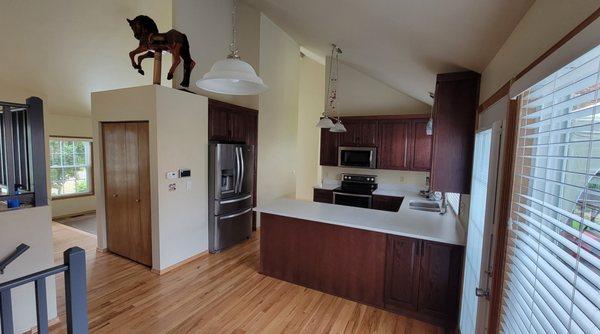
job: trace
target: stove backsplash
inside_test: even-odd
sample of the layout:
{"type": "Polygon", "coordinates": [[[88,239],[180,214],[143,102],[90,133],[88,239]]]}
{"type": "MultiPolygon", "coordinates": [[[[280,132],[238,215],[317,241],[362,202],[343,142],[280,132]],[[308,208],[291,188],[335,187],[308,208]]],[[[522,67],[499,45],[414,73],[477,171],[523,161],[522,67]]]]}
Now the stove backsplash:
{"type": "Polygon", "coordinates": [[[380,185],[390,186],[399,185],[415,185],[423,188],[427,188],[426,181],[427,177],[429,177],[429,172],[407,171],[386,170],[372,169],[367,169],[347,168],[322,166],[322,181],[326,183],[332,180],[341,181],[341,174],[344,173],[360,174],[373,175],[377,175],[377,183],[380,185]]]}

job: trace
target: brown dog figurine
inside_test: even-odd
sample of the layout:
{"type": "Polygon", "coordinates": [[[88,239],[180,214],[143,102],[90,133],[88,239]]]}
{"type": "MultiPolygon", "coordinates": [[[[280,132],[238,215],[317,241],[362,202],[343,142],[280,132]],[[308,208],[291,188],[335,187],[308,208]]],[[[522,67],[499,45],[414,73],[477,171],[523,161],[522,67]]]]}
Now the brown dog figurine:
{"type": "Polygon", "coordinates": [[[126,19],[134,33],[134,37],[139,41],[139,46],[129,54],[133,68],[138,70],[138,73],[145,75],[141,65],[142,60],[146,58],[153,58],[156,52],[166,51],[172,53],[172,65],[166,78],[170,81],[173,77],[173,73],[183,58],[184,65],[184,77],[180,85],[184,87],[189,87],[189,83],[191,72],[195,65],[195,61],[191,58],[188,39],[186,35],[176,30],[170,30],[165,33],[159,33],[156,23],[150,17],[143,15],[139,15],[132,20],[126,19]],[[138,57],[136,64],[135,55],[146,52],[138,57]]]}

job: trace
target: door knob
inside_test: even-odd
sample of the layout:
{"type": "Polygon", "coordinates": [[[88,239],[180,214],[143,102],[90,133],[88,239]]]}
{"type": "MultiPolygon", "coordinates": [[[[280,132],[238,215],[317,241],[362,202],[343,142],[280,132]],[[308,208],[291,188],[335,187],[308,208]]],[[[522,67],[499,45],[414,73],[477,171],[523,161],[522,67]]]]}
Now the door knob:
{"type": "Polygon", "coordinates": [[[114,194],[112,195],[114,198],[118,197],[118,194],[114,194]]]}
{"type": "Polygon", "coordinates": [[[140,199],[136,199],[135,202],[139,203],[140,201],[140,199]]]}

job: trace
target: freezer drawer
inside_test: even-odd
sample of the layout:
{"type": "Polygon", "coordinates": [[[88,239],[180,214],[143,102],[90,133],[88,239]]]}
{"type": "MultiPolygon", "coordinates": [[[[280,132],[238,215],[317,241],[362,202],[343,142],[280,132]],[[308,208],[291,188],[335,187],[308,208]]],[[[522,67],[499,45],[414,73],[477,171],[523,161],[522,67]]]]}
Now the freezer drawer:
{"type": "Polygon", "coordinates": [[[217,253],[225,249],[251,237],[252,229],[252,208],[248,208],[244,210],[236,213],[218,216],[214,216],[214,221],[209,224],[209,251],[212,253],[217,253]]]}
{"type": "Polygon", "coordinates": [[[252,207],[253,198],[251,194],[249,194],[227,199],[215,200],[215,204],[214,215],[218,216],[221,215],[225,215],[242,211],[245,209],[252,207]]]}

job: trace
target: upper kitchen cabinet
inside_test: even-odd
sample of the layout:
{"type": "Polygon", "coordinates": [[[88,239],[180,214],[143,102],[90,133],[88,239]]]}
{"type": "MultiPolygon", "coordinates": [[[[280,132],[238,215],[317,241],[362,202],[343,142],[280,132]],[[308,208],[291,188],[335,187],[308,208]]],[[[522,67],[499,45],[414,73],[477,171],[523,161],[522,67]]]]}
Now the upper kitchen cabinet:
{"type": "Polygon", "coordinates": [[[257,129],[257,123],[258,115],[256,110],[251,109],[223,102],[209,99],[209,117],[208,124],[209,140],[229,142],[236,142],[256,145],[257,129]]]}
{"type": "Polygon", "coordinates": [[[326,128],[322,128],[321,131],[320,157],[320,165],[325,166],[338,166],[338,142],[339,138],[338,134],[330,131],[326,128]]]}
{"type": "Polygon", "coordinates": [[[427,119],[418,119],[412,121],[411,132],[413,143],[409,146],[412,148],[411,157],[411,170],[420,171],[429,171],[431,167],[432,136],[433,135],[427,135],[426,131],[426,127],[429,120],[427,119]]]}
{"type": "Polygon", "coordinates": [[[343,123],[348,131],[344,133],[340,133],[339,144],[341,146],[363,146],[372,147],[377,146],[377,121],[373,120],[346,120],[342,119],[343,123]]]}
{"type": "Polygon", "coordinates": [[[469,193],[476,117],[476,112],[478,101],[480,74],[468,71],[455,73],[439,74],[437,79],[433,111],[433,136],[431,172],[431,188],[435,191],[460,193],[465,194],[469,193]]]}
{"type": "Polygon", "coordinates": [[[412,144],[411,137],[411,120],[386,120],[379,122],[379,142],[377,156],[378,154],[378,163],[377,167],[381,169],[387,169],[408,170],[410,167],[410,155],[409,144],[412,144]]]}

